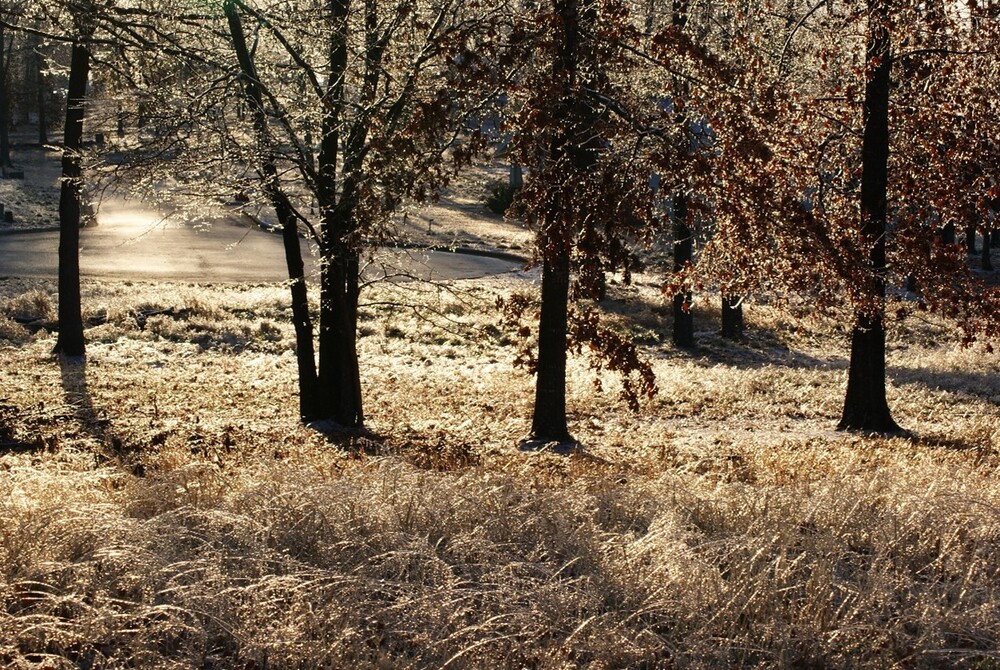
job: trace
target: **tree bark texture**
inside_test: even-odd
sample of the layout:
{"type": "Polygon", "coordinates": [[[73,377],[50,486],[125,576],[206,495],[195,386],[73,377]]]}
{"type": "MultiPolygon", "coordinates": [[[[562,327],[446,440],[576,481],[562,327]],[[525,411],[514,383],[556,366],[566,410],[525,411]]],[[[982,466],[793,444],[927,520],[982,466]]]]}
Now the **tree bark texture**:
{"type": "Polygon", "coordinates": [[[90,58],[88,48],[80,40],[73,42],[68,88],[62,163],[62,179],[59,208],[60,230],[58,283],[59,297],[59,333],[54,352],[69,356],[81,356],[85,354],[85,343],[83,329],[80,286],[79,247],[81,200],[81,161],[80,152],[82,141],[86,87],[89,74],[90,58]]]}
{"type": "Polygon", "coordinates": [[[870,298],[873,304],[855,312],[848,382],[843,412],[838,429],[885,433],[901,432],[889,410],[886,395],[884,304],[885,295],[887,199],[889,143],[889,110],[891,47],[886,0],[869,0],[868,71],[865,92],[864,131],[862,151],[861,220],[862,237],[871,245],[867,268],[871,273],[870,298]]]}
{"type": "Polygon", "coordinates": [[[309,310],[303,259],[298,234],[298,222],[289,199],[280,186],[276,162],[268,129],[268,123],[256,67],[247,45],[239,14],[232,2],[225,2],[224,7],[234,48],[244,78],[244,91],[250,111],[253,116],[260,160],[259,168],[263,179],[263,185],[281,226],[284,251],[290,283],[292,315],[295,332],[298,375],[300,417],[305,421],[322,418],[320,389],[315,360],[312,322],[309,310]]]}
{"type": "Polygon", "coordinates": [[[364,423],[364,417],[357,348],[357,311],[359,292],[359,256],[357,251],[348,247],[330,226],[332,234],[328,237],[328,226],[324,223],[323,264],[321,283],[321,302],[319,348],[320,358],[319,377],[323,400],[322,414],[345,428],[361,428],[364,423]]]}

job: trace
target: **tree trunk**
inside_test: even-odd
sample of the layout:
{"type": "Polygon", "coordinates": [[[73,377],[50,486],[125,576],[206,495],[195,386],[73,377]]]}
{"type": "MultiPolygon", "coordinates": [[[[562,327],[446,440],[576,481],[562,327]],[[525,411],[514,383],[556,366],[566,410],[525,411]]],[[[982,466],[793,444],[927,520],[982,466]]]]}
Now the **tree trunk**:
{"type": "Polygon", "coordinates": [[[10,151],[9,131],[10,123],[10,90],[9,61],[4,27],[0,23],[0,166],[3,170],[3,174],[6,178],[6,169],[12,166],[10,151]]]}
{"type": "Polygon", "coordinates": [[[984,229],[983,234],[983,238],[981,256],[982,269],[986,271],[991,271],[994,269],[991,256],[992,246],[991,234],[989,230],[984,229]]]}
{"type": "MultiPolygon", "coordinates": [[[[573,225],[567,218],[563,203],[556,202],[548,219],[544,221],[539,241],[543,255],[542,302],[539,323],[539,348],[531,438],[541,441],[572,442],[566,419],[566,368],[569,290],[571,270],[571,251],[573,235],[568,233],[568,227],[573,225]]],[[[583,37],[580,22],[593,20],[594,8],[591,0],[553,0],[554,13],[560,18],[562,31],[560,43],[552,64],[552,79],[562,88],[564,97],[559,112],[566,121],[561,132],[557,134],[548,148],[554,165],[569,157],[572,171],[580,175],[593,167],[597,158],[595,146],[600,141],[591,132],[595,116],[591,107],[578,99],[579,65],[583,37]]]]}
{"type": "Polygon", "coordinates": [[[954,223],[949,222],[940,228],[941,242],[947,245],[952,245],[956,244],[956,231],[954,223]]]}
{"type": "Polygon", "coordinates": [[[59,290],[59,333],[54,352],[69,356],[81,356],[85,354],[80,287],[79,249],[81,199],[81,163],[80,150],[82,141],[86,87],[89,74],[89,53],[86,46],[80,41],[74,41],[72,48],[71,65],[68,86],[62,165],[62,179],[59,210],[60,219],[59,268],[58,286],[59,290]]]}
{"type": "Polygon", "coordinates": [[[286,197],[282,194],[271,196],[281,227],[287,268],[289,272],[292,313],[296,342],[296,353],[300,402],[299,406],[300,416],[303,421],[313,420],[321,416],[321,396],[315,358],[312,320],[310,315],[304,267],[298,235],[297,222],[292,214],[286,197]]]}
{"type": "Polygon", "coordinates": [[[322,269],[319,350],[320,359],[319,378],[323,402],[321,414],[345,428],[362,428],[364,419],[357,347],[357,322],[359,255],[345,244],[336,231],[340,226],[323,225],[323,256],[326,266],[322,269]]]}
{"type": "Polygon", "coordinates": [[[744,321],[742,305],[742,298],[738,297],[722,295],[722,336],[727,339],[739,339],[743,337],[744,333],[744,321]]]}
{"type": "MultiPolygon", "coordinates": [[[[322,229],[319,242],[321,259],[319,345],[319,379],[322,417],[349,429],[362,428],[364,417],[357,350],[357,309],[359,293],[359,253],[348,241],[354,225],[355,183],[363,166],[350,151],[360,149],[348,146],[341,157],[341,141],[348,145],[355,133],[343,129],[344,84],[348,70],[348,0],[328,0],[329,32],[328,55],[330,66],[326,90],[328,103],[325,115],[318,159],[319,181],[316,194],[322,217],[322,229]],[[338,194],[338,166],[340,162],[345,176],[338,194]]],[[[359,143],[366,134],[358,132],[359,143]]]]}
{"type": "Polygon", "coordinates": [[[977,254],[976,239],[976,234],[977,228],[975,223],[971,223],[966,226],[966,241],[967,253],[971,256],[977,254]]]}
{"type": "Polygon", "coordinates": [[[886,0],[869,0],[869,32],[867,52],[868,71],[865,91],[863,144],[862,149],[861,230],[863,238],[871,245],[868,269],[871,273],[869,296],[872,304],[858,309],[853,330],[849,375],[844,407],[838,429],[897,434],[901,430],[891,416],[886,396],[884,305],[885,298],[887,197],[889,142],[888,118],[890,85],[891,49],[886,0]]]}
{"type": "Polygon", "coordinates": [[[299,394],[299,408],[301,420],[307,421],[319,418],[321,403],[319,381],[316,369],[312,322],[309,311],[307,289],[297,223],[292,206],[280,185],[276,163],[268,130],[267,118],[255,65],[246,43],[239,15],[231,1],[224,4],[235,52],[244,78],[244,90],[250,110],[253,115],[260,159],[260,168],[265,190],[281,225],[285,257],[290,281],[291,300],[296,342],[299,394]]]}
{"type": "Polygon", "coordinates": [[[44,146],[48,144],[48,122],[47,115],[48,95],[44,71],[44,57],[42,56],[40,38],[35,38],[35,51],[34,55],[36,80],[35,79],[36,95],[37,99],[38,141],[40,146],[44,146]]]}
{"type": "Polygon", "coordinates": [[[521,165],[515,162],[511,164],[509,171],[509,186],[512,191],[515,191],[523,188],[523,169],[521,165]]]}
{"type": "MultiPolygon", "coordinates": [[[[688,223],[688,195],[681,190],[673,197],[673,242],[674,272],[680,271],[693,262],[693,233],[688,223]]],[[[690,291],[683,291],[673,297],[673,325],[672,340],[676,347],[690,348],[695,346],[693,317],[691,309],[693,296],[690,291]]],[[[682,31],[688,22],[688,0],[673,0],[671,21],[674,28],[682,31]]],[[[687,142],[688,120],[678,109],[677,120],[683,127],[685,141],[687,142]]],[[[675,85],[675,93],[679,98],[688,92],[684,83],[677,81],[675,85]]]]}
{"type": "MultiPolygon", "coordinates": [[[[693,234],[687,223],[687,195],[679,194],[673,198],[673,240],[674,271],[681,271],[693,261],[693,234]]],[[[677,347],[690,348],[695,346],[693,317],[691,307],[693,297],[690,291],[683,291],[673,297],[673,329],[672,336],[673,342],[677,347]]]]}
{"type": "Polygon", "coordinates": [[[568,431],[565,406],[567,323],[570,265],[568,250],[563,249],[557,241],[554,245],[546,244],[546,256],[543,262],[542,289],[542,300],[539,324],[539,348],[534,412],[531,435],[534,439],[547,441],[570,442],[571,437],[568,431]]]}

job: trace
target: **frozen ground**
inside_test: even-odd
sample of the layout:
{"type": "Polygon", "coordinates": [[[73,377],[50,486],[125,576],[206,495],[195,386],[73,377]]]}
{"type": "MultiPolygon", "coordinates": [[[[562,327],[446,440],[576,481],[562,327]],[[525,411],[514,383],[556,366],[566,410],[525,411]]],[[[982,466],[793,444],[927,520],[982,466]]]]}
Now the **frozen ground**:
{"type": "Polygon", "coordinates": [[[57,150],[31,146],[17,145],[12,150],[12,159],[15,170],[23,170],[25,179],[0,179],[0,201],[4,206],[5,210],[13,212],[14,220],[12,224],[0,219],[0,230],[41,228],[58,226],[58,210],[61,154],[57,150]]]}

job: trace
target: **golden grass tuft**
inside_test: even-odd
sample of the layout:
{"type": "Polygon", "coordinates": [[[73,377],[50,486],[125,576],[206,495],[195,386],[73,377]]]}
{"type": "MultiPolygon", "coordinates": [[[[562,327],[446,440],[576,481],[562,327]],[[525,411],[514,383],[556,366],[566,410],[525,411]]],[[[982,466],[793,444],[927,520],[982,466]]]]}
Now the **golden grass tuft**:
{"type": "MultiPolygon", "coordinates": [[[[106,311],[106,320],[92,327],[86,364],[60,364],[49,357],[53,335],[0,343],[0,667],[285,668],[352,667],[415,668],[825,667],[876,668],[996,667],[1000,645],[1000,408],[1000,362],[981,351],[957,349],[940,323],[897,327],[889,356],[891,405],[914,437],[890,440],[835,432],[845,374],[847,340],[834,323],[798,322],[763,305],[751,308],[749,341],[730,345],[706,330],[695,353],[679,353],[654,336],[655,288],[628,289],[633,303],[610,301],[619,328],[644,332],[662,392],[635,415],[620,405],[613,377],[596,387],[585,360],[570,361],[570,428],[587,448],[569,457],[517,451],[530,426],[531,378],[510,366],[515,353],[496,327],[492,297],[521,281],[500,279],[421,292],[377,286],[365,311],[361,352],[371,435],[333,439],[298,425],[287,296],[282,287],[198,287],[105,282],[85,284],[85,302],[106,311]],[[172,314],[151,315],[141,327],[135,315],[174,308],[172,314]]],[[[1,295],[50,288],[0,281],[1,295]]]]}

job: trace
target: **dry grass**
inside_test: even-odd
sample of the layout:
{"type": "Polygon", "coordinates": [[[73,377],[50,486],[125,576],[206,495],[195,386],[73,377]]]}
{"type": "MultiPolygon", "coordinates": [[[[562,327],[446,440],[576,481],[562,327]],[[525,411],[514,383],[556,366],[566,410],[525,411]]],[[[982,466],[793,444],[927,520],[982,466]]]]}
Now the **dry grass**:
{"type": "MultiPolygon", "coordinates": [[[[346,444],[297,425],[287,292],[268,286],[201,287],[108,282],[84,286],[91,345],[85,367],[51,360],[53,336],[43,331],[0,341],[0,666],[16,668],[432,668],[1000,667],[1000,479],[1000,365],[994,356],[956,348],[941,325],[917,322],[896,330],[890,355],[891,401],[912,439],[869,438],[833,432],[844,384],[846,340],[832,324],[789,325],[786,316],[758,306],[750,310],[751,339],[733,346],[704,331],[700,350],[684,355],[661,342],[667,329],[651,287],[615,288],[633,302],[608,305],[653,355],[662,393],[636,416],[620,407],[612,378],[598,392],[584,360],[570,364],[572,428],[588,449],[568,458],[514,448],[527,431],[532,379],[510,367],[514,352],[491,317],[492,296],[524,280],[500,279],[413,294],[394,287],[377,288],[363,316],[362,359],[372,435],[346,444]]],[[[51,284],[0,281],[0,324],[20,309],[52,310],[51,284]]],[[[699,321],[714,332],[716,314],[699,321]]]]}

